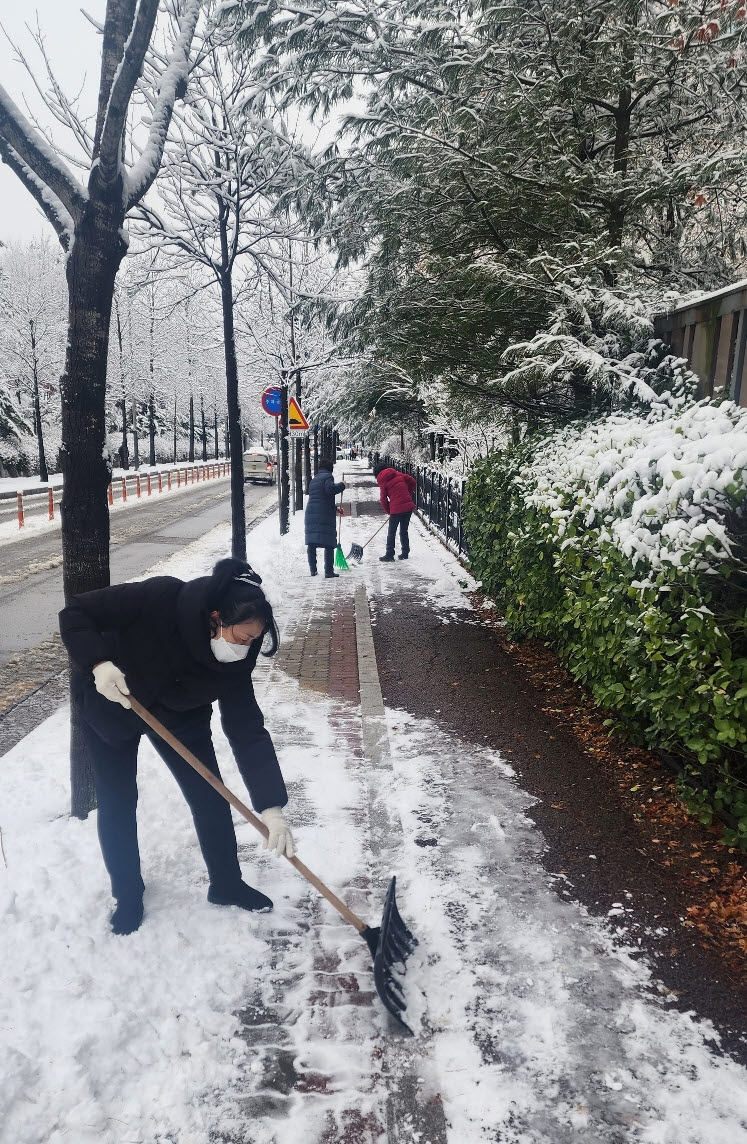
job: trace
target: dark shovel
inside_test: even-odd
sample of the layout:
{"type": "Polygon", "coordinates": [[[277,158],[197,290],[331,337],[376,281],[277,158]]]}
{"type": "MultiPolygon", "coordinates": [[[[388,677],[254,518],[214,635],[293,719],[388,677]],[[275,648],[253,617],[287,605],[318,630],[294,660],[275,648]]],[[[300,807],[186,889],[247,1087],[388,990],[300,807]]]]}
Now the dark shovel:
{"type": "Polygon", "coordinates": [[[347,556],[347,560],[360,564],[363,558],[364,550],[388,523],[388,517],[381,524],[363,545],[355,543],[352,545],[350,551],[347,556]]]}
{"type": "MultiPolygon", "coordinates": [[[[383,1004],[406,1032],[412,1034],[402,1015],[406,1008],[401,980],[407,958],[418,943],[400,916],[395,900],[396,878],[392,877],[385,899],[381,927],[370,927],[357,917],[299,858],[285,858],[335,908],[345,921],[354,927],[365,941],[372,955],[375,987],[383,1004]],[[398,974],[396,966],[402,967],[398,974]]],[[[262,821],[130,693],[129,699],[136,714],[166,742],[242,815],[261,834],[267,839],[269,831],[262,821]]]]}

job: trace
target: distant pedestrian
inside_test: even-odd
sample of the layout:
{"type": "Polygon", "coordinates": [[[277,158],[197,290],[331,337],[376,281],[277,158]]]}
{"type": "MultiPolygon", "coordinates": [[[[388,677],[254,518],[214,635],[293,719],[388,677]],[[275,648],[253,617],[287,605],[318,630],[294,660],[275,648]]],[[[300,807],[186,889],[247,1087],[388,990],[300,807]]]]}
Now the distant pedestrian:
{"type": "Polygon", "coordinates": [[[335,483],[333,475],[334,462],[331,457],[323,456],[319,462],[319,468],[309,487],[307,506],[305,512],[305,539],[311,576],[317,576],[317,548],[324,548],[324,562],[325,578],[337,578],[334,569],[334,558],[337,539],[335,496],[346,488],[343,482],[335,483]]]}
{"type": "Polygon", "coordinates": [[[393,467],[377,466],[374,471],[380,491],[380,502],[383,509],[389,516],[386,550],[385,555],[379,558],[383,562],[392,562],[395,557],[395,543],[398,528],[400,533],[401,560],[407,560],[409,555],[409,524],[412,513],[415,509],[414,497],[416,489],[416,483],[413,477],[393,467]]]}

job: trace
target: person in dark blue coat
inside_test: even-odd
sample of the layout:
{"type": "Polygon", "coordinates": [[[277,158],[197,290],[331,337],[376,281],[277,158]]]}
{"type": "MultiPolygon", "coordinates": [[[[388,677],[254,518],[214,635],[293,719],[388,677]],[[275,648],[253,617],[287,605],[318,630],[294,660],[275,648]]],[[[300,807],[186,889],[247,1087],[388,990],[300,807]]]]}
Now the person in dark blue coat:
{"type": "Polygon", "coordinates": [[[325,456],[320,458],[318,472],[310,483],[305,514],[305,537],[310,572],[312,576],[317,576],[317,548],[324,548],[324,565],[326,578],[335,578],[334,565],[334,554],[337,541],[335,497],[346,488],[343,482],[335,483],[333,476],[334,461],[330,458],[325,456]]]}
{"type": "Polygon", "coordinates": [[[130,692],[220,779],[211,733],[212,703],[219,701],[222,724],[254,806],[270,832],[266,845],[277,854],[293,855],[293,839],[281,810],[288,798],[275,751],[253,691],[251,674],[265,640],[269,656],[277,650],[278,638],[272,608],[260,586],[261,578],[245,562],[228,558],[218,562],[211,575],[186,582],[168,575],[75,595],[60,614],[60,632],[72,662],[71,684],[83,712],[82,731],[91,756],[97,797],[99,839],[117,906],[110,921],[115,934],[132,933],[142,923],[144,891],[136,827],[138,745],[142,734],[147,735],[179,785],[189,805],[210,880],[207,900],[218,905],[235,905],[248,910],[270,909],[272,901],[242,880],[230,805],[130,708],[130,692]]]}

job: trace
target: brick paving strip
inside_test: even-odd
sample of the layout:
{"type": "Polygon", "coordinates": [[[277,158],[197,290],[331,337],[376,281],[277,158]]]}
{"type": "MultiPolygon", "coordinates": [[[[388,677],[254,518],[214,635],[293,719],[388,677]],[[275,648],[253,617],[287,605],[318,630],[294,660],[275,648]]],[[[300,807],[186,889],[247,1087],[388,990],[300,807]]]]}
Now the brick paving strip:
{"type": "MultiPolygon", "coordinates": [[[[308,1140],[324,1144],[412,1144],[446,1144],[446,1126],[439,1096],[421,1099],[423,1059],[428,1047],[422,1036],[417,1043],[385,1029],[367,955],[364,970],[352,972],[343,955],[332,951],[337,943],[350,946],[351,929],[337,921],[329,906],[309,890],[300,905],[307,926],[304,957],[290,939],[290,933],[276,932],[270,940],[274,973],[270,1000],[262,1000],[263,984],[242,1014],[242,1035],[256,1057],[253,1067],[262,1071],[248,1079],[253,1091],[241,1099],[246,1118],[278,1117],[277,1141],[282,1144],[282,1120],[292,1112],[298,1118],[300,1100],[309,1126],[308,1140]],[[365,1050],[357,1091],[339,1092],[340,1080],[316,1064],[314,1046],[326,1039],[349,1045],[351,1054],[365,1050]],[[325,1107],[334,1093],[336,1112],[325,1107]],[[303,1021],[302,1035],[292,1032],[303,1021]]],[[[366,588],[342,577],[332,585],[307,594],[292,630],[286,632],[265,681],[268,691],[285,676],[297,681],[301,702],[328,703],[325,714],[334,736],[336,751],[344,753],[347,773],[358,781],[360,797],[350,817],[364,839],[364,873],[345,886],[332,885],[369,924],[375,925],[391,872],[389,856],[402,831],[380,794],[382,773],[391,770],[386,722],[373,642],[366,588]]],[[[291,788],[292,820],[302,827],[307,813],[302,783],[291,788]]],[[[287,744],[298,728],[272,723],[278,744],[287,744]]]]}

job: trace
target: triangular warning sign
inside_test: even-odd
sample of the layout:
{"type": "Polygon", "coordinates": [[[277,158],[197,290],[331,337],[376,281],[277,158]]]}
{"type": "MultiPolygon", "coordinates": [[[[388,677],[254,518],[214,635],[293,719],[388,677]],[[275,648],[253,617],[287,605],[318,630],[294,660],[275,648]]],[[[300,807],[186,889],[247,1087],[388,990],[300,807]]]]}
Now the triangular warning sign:
{"type": "Polygon", "coordinates": [[[309,429],[309,425],[295,397],[290,396],[288,403],[288,426],[290,430],[297,430],[306,431],[309,429]]]}

